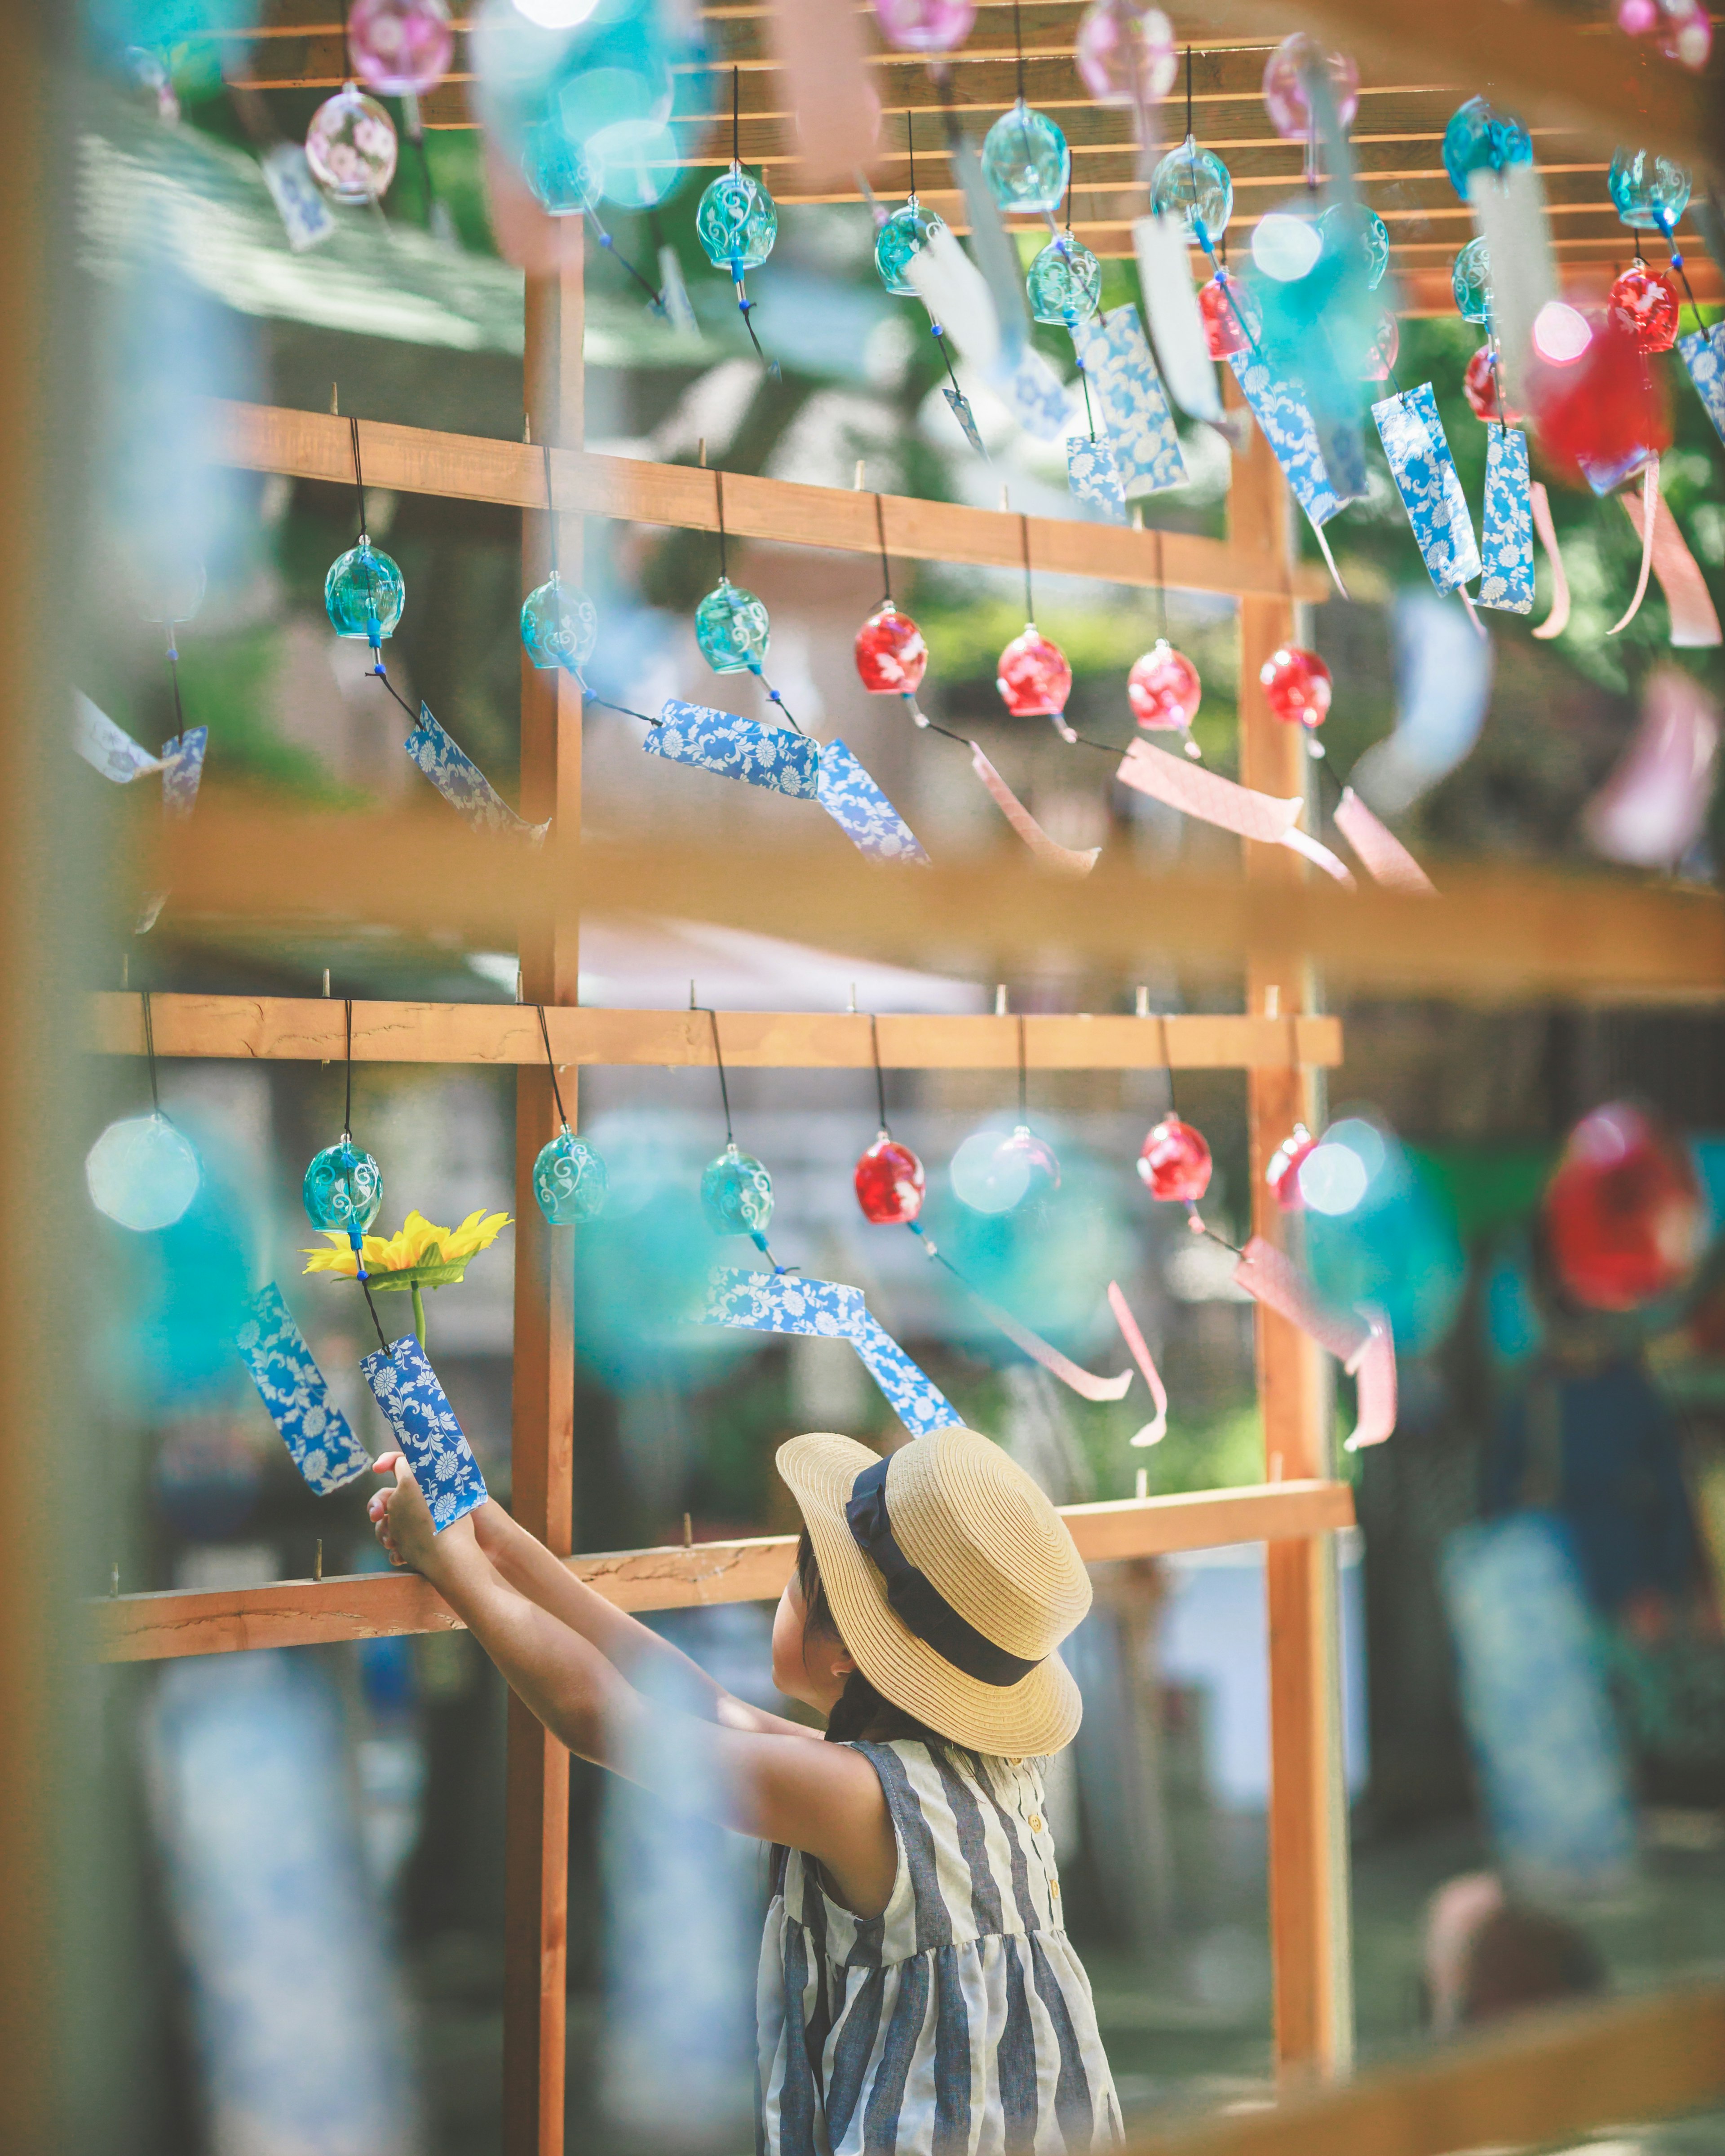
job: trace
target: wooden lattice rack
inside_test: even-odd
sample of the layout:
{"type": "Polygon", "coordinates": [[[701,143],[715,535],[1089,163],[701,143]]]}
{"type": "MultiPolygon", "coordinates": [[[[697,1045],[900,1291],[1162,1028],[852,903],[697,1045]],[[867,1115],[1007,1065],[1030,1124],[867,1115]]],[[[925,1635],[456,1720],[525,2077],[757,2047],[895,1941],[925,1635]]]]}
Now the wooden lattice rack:
{"type": "MultiPolygon", "coordinates": [[[[1271,130],[1260,95],[1265,59],[1291,28],[1317,28],[1356,54],[1362,74],[1359,111],[1351,131],[1361,194],[1387,221],[1403,312],[1450,316],[1450,265],[1473,227],[1440,161],[1444,126],[1461,99],[1484,91],[1519,112],[1532,130],[1550,207],[1555,255],[1565,272],[1609,279],[1633,251],[1606,192],[1606,172],[1617,141],[1652,143],[1676,157],[1721,156],[1725,97],[1718,74],[1697,80],[1616,32],[1609,8],[1579,23],[1528,8],[1507,18],[1498,0],[1466,0],[1439,8],[1384,11],[1362,0],[1327,0],[1301,8],[1224,0],[1198,13],[1170,8],[1177,36],[1193,45],[1194,130],[1229,166],[1236,192],[1231,236],[1243,244],[1259,217],[1300,187],[1302,150],[1271,130]]],[[[1014,18],[1022,32],[1026,97],[1059,121],[1073,151],[1075,233],[1101,256],[1132,254],[1131,222],[1145,207],[1130,111],[1091,102],[1073,62],[1073,40],[1085,0],[980,0],[975,27],[940,83],[921,59],[882,48],[867,0],[855,0],[883,119],[868,179],[883,201],[901,199],[908,188],[907,126],[913,128],[921,198],[963,232],[965,207],[945,169],[941,111],[947,102],[976,136],[1012,103],[1019,83],[1014,18]]],[[[706,173],[729,158],[730,69],[740,71],[741,157],[767,172],[779,202],[862,202],[854,177],[809,177],[774,44],[773,8],[763,0],[706,0],[706,62],[688,102],[700,116],[675,124],[680,162],[706,173]]],[[[265,91],[333,88],[345,74],[339,13],[325,0],[266,0],[258,28],[230,33],[230,70],[265,91]]],[[[424,101],[425,124],[439,129],[473,127],[471,60],[464,26],[453,74],[424,101]]],[[[1704,304],[1721,298],[1720,273],[1697,244],[1686,248],[1690,277],[1704,304]]],[[[1185,121],[1183,77],[1163,108],[1164,134],[1178,141],[1185,121]]]]}

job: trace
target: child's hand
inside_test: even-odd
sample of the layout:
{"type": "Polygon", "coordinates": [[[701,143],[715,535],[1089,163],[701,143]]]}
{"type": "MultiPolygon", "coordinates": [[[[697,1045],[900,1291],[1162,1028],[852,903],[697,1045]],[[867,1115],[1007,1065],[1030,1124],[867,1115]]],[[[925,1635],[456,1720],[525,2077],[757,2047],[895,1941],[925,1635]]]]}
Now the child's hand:
{"type": "MultiPolygon", "coordinates": [[[[368,1503],[368,1516],[379,1541],[388,1552],[392,1564],[408,1567],[434,1578],[439,1568],[439,1537],[434,1527],[428,1506],[404,1455],[398,1451],[382,1454],[374,1464],[374,1472],[394,1477],[393,1486],[375,1492],[368,1503]]],[[[445,1532],[444,1540],[468,1524],[463,1520],[445,1532]]]]}

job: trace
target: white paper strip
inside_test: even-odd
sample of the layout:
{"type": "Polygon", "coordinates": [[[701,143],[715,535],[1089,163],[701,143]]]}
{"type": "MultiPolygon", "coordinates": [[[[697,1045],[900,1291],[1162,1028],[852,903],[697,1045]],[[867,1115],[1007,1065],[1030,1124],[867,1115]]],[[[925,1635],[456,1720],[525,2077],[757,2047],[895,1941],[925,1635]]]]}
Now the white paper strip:
{"type": "Polygon", "coordinates": [[[1183,223],[1165,214],[1135,219],[1132,230],[1149,333],[1162,380],[1178,403],[1193,417],[1220,422],[1223,410],[1189,264],[1183,223]]]}

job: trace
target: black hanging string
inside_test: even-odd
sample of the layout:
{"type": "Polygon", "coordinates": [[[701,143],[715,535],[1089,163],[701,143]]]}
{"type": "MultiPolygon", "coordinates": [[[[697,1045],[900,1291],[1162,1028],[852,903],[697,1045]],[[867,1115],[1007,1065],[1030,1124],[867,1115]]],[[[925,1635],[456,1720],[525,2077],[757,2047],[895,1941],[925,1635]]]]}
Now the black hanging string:
{"type": "Polygon", "coordinates": [[[1691,311],[1694,313],[1698,325],[1700,321],[1698,304],[1687,275],[1683,257],[1677,245],[1674,229],[1669,219],[1661,217],[1659,228],[1670,252],[1671,265],[1679,277],[1691,311]]]}
{"type": "Polygon", "coordinates": [[[1022,105],[1025,100],[1025,65],[1020,21],[1019,0],[1013,0],[1014,24],[1016,58],[1017,100],[1022,105]]]}
{"type": "Polygon", "coordinates": [[[914,201],[916,196],[915,164],[913,113],[907,109],[906,115],[906,139],[909,163],[909,196],[914,201]]]}
{"type": "Polygon", "coordinates": [[[550,444],[542,444],[546,487],[550,573],[556,579],[559,573],[557,520],[554,501],[552,466],[550,444]]]}
{"type": "Polygon", "coordinates": [[[568,1127],[568,1119],[562,1101],[557,1067],[550,1041],[545,1006],[541,1003],[536,1006],[546,1050],[554,1098],[561,1127],[566,1131],[568,1127]]]}
{"type": "Polygon", "coordinates": [[[352,999],[345,998],[345,1086],[342,1134],[344,1138],[351,1137],[351,1116],[352,1083],[352,999]]]}
{"type": "Polygon", "coordinates": [[[1034,621],[1029,535],[1027,516],[1020,512],[1021,538],[1027,625],[1034,621]]]}
{"type": "Polygon", "coordinates": [[[376,1308],[367,1277],[362,1273],[359,1276],[359,1281],[380,1346],[385,1355],[393,1360],[393,1352],[383,1332],[376,1308]]]}
{"type": "Polygon", "coordinates": [[[154,1042],[151,992],[146,989],[141,992],[142,1021],[148,1076],[153,1114],[161,1115],[156,1052],[154,1042]]]}
{"type": "Polygon", "coordinates": [[[883,603],[889,607],[893,603],[889,562],[884,526],[884,513],[881,496],[878,491],[875,495],[879,549],[883,582],[883,603]]]}
{"type": "Polygon", "coordinates": [[[589,688],[583,685],[583,691],[584,701],[629,717],[650,726],[660,726],[663,722],[662,719],[637,711],[629,707],[625,707],[599,696],[589,688]]]}
{"type": "Polygon", "coordinates": [[[1193,76],[1194,59],[1193,49],[1189,43],[1186,54],[1185,117],[1185,136],[1189,140],[1194,136],[1194,95],[1193,76]]]}
{"type": "Polygon", "coordinates": [[[735,1141],[728,1098],[728,1089],[721,1045],[716,1010],[711,1008],[696,1005],[691,1008],[704,1011],[710,1019],[713,1050],[718,1075],[726,1125],[727,1146],[734,1146],[735,1141]]]}
{"type": "Polygon", "coordinates": [[[655,286],[616,246],[614,239],[592,208],[588,207],[584,209],[585,220],[600,244],[647,295],[654,307],[665,314],[664,293],[662,288],[655,286]]]}
{"type": "Polygon", "coordinates": [[[1017,1015],[1018,1073],[1019,1086],[1019,1122],[1023,1127],[1027,1122],[1027,1066],[1025,1021],[1023,1014],[1017,1015]]]}
{"type": "Polygon", "coordinates": [[[359,428],[357,417],[350,416],[351,439],[355,480],[358,501],[359,536],[362,542],[367,538],[367,523],[361,457],[359,428]]]}
{"type": "Polygon", "coordinates": [[[869,1014],[870,1031],[870,1044],[876,1089],[880,1131],[883,1136],[891,1137],[886,1106],[883,1074],[879,1046],[877,1019],[871,1011],[869,1014]]]}
{"type": "Polygon", "coordinates": [[[733,64],[733,145],[732,161],[733,166],[740,164],[740,66],[733,64]]]}
{"type": "Polygon", "coordinates": [[[1168,617],[1163,557],[1163,533],[1161,526],[1153,526],[1156,546],[1156,576],[1158,604],[1159,636],[1165,643],[1168,639],[1168,617]]]}
{"type": "Polygon", "coordinates": [[[714,471],[720,574],[721,583],[728,582],[726,562],[726,539],[723,500],[722,473],[716,467],[714,471]]]}
{"type": "Polygon", "coordinates": [[[178,670],[178,656],[175,631],[177,624],[170,619],[165,624],[167,647],[166,655],[170,674],[175,716],[174,740],[182,739],[186,731],[178,670]]]}

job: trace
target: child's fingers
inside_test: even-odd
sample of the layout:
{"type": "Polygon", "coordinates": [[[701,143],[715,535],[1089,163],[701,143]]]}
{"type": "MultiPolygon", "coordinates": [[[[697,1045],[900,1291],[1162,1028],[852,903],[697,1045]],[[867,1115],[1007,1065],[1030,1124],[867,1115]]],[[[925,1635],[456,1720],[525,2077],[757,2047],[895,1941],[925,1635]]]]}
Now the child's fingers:
{"type": "Polygon", "coordinates": [[[393,1449],[382,1453],[372,1463],[373,1471],[380,1475],[391,1473],[403,1457],[399,1450],[393,1449]]]}

